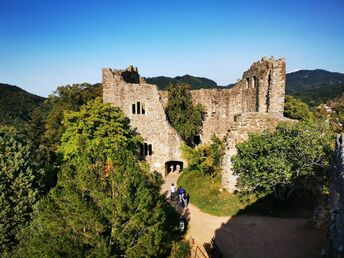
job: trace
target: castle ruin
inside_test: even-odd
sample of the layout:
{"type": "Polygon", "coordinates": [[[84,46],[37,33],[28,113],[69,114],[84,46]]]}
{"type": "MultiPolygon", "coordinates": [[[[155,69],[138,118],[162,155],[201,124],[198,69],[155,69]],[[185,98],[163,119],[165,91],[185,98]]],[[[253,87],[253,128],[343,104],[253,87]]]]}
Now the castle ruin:
{"type": "MultiPolygon", "coordinates": [[[[286,72],[284,59],[263,58],[256,62],[243,74],[242,79],[231,88],[215,89],[200,89],[191,91],[194,103],[199,103],[204,106],[206,114],[200,137],[201,143],[208,143],[214,134],[223,139],[225,143],[225,155],[222,162],[223,171],[222,178],[223,187],[230,191],[235,191],[236,177],[231,166],[231,157],[236,154],[235,145],[239,142],[247,139],[249,132],[260,132],[267,129],[276,127],[278,123],[285,120],[283,116],[284,105],[286,72]]],[[[158,90],[156,85],[148,84],[139,74],[137,68],[131,66],[124,70],[113,70],[109,68],[103,68],[102,72],[103,94],[103,102],[110,103],[115,106],[119,106],[125,114],[130,118],[131,124],[144,139],[144,143],[141,147],[141,154],[150,165],[152,170],[159,172],[162,176],[166,176],[173,169],[179,168],[181,169],[187,165],[181,154],[180,146],[182,141],[175,129],[168,122],[164,108],[167,102],[167,92],[158,90]]]]}

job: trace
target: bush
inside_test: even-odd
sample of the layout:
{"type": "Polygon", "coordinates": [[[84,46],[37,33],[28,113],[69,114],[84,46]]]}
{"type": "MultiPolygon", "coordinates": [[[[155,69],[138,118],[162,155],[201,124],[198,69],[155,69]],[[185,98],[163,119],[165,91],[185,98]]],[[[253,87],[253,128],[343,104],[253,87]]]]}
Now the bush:
{"type": "Polygon", "coordinates": [[[308,105],[300,100],[292,96],[286,96],[285,100],[284,115],[285,116],[289,118],[294,119],[306,121],[312,121],[314,120],[314,116],[312,112],[309,109],[308,105]]]}
{"type": "Polygon", "coordinates": [[[212,140],[212,144],[203,144],[199,145],[194,148],[192,148],[186,145],[182,145],[182,152],[183,156],[188,162],[190,169],[195,169],[200,171],[203,175],[208,174],[212,176],[212,178],[221,173],[221,160],[224,154],[224,146],[223,141],[214,135],[211,140],[212,140]]]}

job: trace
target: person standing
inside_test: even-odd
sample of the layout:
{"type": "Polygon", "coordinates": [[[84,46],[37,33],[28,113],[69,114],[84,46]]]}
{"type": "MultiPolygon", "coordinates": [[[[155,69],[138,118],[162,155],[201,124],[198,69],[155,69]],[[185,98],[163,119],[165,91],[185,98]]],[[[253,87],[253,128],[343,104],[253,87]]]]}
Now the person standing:
{"type": "Polygon", "coordinates": [[[176,192],[176,188],[173,182],[171,185],[171,196],[170,197],[171,201],[174,201],[176,192]]]}
{"type": "Polygon", "coordinates": [[[183,206],[185,208],[187,208],[188,204],[188,195],[185,191],[182,196],[183,206]]]}
{"type": "Polygon", "coordinates": [[[182,203],[182,196],[184,192],[184,190],[180,185],[178,189],[179,202],[182,203]]]}

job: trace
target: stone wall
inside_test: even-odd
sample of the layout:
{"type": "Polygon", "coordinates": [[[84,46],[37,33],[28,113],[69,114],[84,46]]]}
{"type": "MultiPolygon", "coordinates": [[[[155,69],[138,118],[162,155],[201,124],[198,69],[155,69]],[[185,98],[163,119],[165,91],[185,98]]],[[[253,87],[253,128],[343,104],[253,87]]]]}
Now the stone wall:
{"type": "Polygon", "coordinates": [[[233,170],[231,159],[237,152],[236,144],[240,143],[248,139],[250,133],[258,133],[262,132],[266,130],[274,130],[280,122],[289,122],[293,120],[291,120],[279,115],[274,113],[270,113],[248,112],[241,115],[236,116],[235,120],[232,124],[228,132],[224,138],[225,146],[225,153],[222,162],[222,186],[230,192],[234,192],[236,189],[237,176],[233,170]]]}
{"type": "MultiPolygon", "coordinates": [[[[254,63],[247,71],[243,73],[242,79],[231,88],[217,89],[209,89],[191,90],[194,103],[200,103],[205,107],[206,115],[202,130],[201,137],[202,142],[208,143],[214,133],[221,138],[226,135],[230,126],[234,121],[234,117],[240,114],[249,112],[272,113],[276,116],[283,116],[285,92],[285,59],[263,58],[259,61],[254,63]]],[[[161,91],[161,95],[165,106],[167,102],[167,91],[161,91]]]]}
{"type": "Polygon", "coordinates": [[[146,144],[143,146],[143,155],[150,164],[153,171],[155,170],[165,176],[165,164],[169,161],[178,161],[186,163],[181,157],[181,152],[179,148],[182,142],[181,138],[168,122],[163,107],[157,87],[154,85],[148,84],[139,76],[136,68],[130,67],[125,70],[113,70],[106,68],[102,69],[103,77],[103,102],[113,104],[111,105],[119,106],[129,119],[132,127],[136,129],[139,134],[143,137],[146,144]],[[150,146],[152,152],[146,150],[150,146]],[[126,76],[124,79],[123,74],[126,76]]]}
{"type": "MultiPolygon", "coordinates": [[[[208,143],[214,134],[221,138],[225,139],[226,148],[223,166],[223,186],[231,191],[235,190],[236,177],[231,168],[230,158],[236,153],[235,144],[242,139],[247,139],[248,133],[260,131],[276,126],[278,122],[283,120],[285,85],[285,59],[264,58],[256,62],[243,74],[242,79],[231,88],[217,89],[208,89],[192,90],[193,103],[201,103],[205,107],[206,115],[201,134],[202,143],[208,143]],[[244,126],[245,122],[250,126],[244,126]],[[234,133],[236,127],[238,131],[234,133]]],[[[164,111],[167,101],[167,91],[159,91],[155,85],[148,84],[140,77],[136,68],[131,66],[125,70],[119,70],[103,69],[103,101],[119,106],[130,119],[131,123],[144,138],[146,143],[152,145],[153,149],[152,155],[147,155],[146,160],[151,163],[153,170],[157,170],[164,175],[164,167],[166,162],[172,160],[185,162],[181,157],[179,148],[182,141],[175,130],[169,124],[164,111]],[[146,114],[133,114],[132,108],[137,108],[138,101],[140,104],[140,108],[144,108],[146,114]]]]}
{"type": "Polygon", "coordinates": [[[331,175],[330,182],[330,217],[328,233],[328,253],[330,257],[344,257],[344,134],[342,134],[337,136],[336,141],[335,160],[335,164],[331,175]]]}

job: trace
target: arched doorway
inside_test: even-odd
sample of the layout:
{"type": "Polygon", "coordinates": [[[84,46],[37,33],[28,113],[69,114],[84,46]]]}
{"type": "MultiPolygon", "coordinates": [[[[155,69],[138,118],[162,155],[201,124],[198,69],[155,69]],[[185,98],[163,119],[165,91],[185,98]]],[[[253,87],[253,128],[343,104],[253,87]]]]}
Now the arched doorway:
{"type": "Polygon", "coordinates": [[[169,173],[173,172],[174,173],[180,173],[182,171],[183,167],[183,162],[179,161],[169,161],[165,163],[165,175],[166,177],[169,173]]]}

